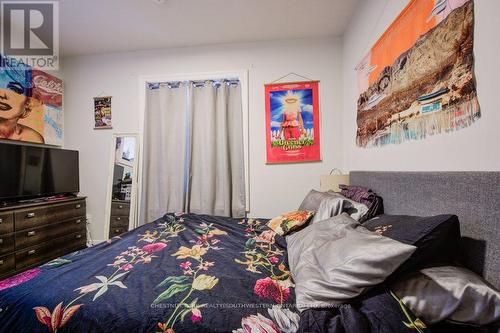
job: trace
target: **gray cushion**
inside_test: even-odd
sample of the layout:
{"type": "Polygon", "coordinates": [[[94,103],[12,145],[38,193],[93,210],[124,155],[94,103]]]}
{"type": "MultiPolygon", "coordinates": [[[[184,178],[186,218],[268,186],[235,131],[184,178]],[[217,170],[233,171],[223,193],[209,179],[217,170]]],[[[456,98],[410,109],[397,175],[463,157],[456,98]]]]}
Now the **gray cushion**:
{"type": "Polygon", "coordinates": [[[295,290],[298,310],[302,311],[309,308],[320,307],[327,307],[342,303],[359,295],[369,288],[382,282],[395,270],[414,252],[416,248],[369,231],[345,213],[326,220],[317,222],[287,237],[289,262],[291,274],[296,285],[295,290]]]}
{"type": "Polygon", "coordinates": [[[300,205],[298,209],[299,210],[303,211],[307,210],[308,211],[317,211],[319,207],[322,200],[331,196],[329,192],[323,192],[315,190],[311,190],[306,196],[300,205]]]}
{"type": "Polygon", "coordinates": [[[344,212],[351,216],[354,220],[359,221],[369,210],[367,206],[347,198],[342,195],[338,193],[332,192],[328,192],[328,197],[324,198],[321,202],[312,221],[312,223],[318,222],[340,214],[344,212]]]}
{"type": "Polygon", "coordinates": [[[428,323],[433,324],[447,319],[456,322],[479,325],[486,325],[500,320],[500,293],[476,274],[464,268],[449,266],[442,266],[424,269],[408,278],[394,284],[390,287],[412,311],[416,315],[428,323]]]}
{"type": "Polygon", "coordinates": [[[368,212],[368,207],[365,205],[349,199],[338,193],[332,191],[322,192],[314,190],[311,190],[306,196],[299,207],[299,210],[315,211],[316,213],[312,222],[313,223],[338,215],[343,212],[347,213],[356,220],[358,220],[368,212]]]}

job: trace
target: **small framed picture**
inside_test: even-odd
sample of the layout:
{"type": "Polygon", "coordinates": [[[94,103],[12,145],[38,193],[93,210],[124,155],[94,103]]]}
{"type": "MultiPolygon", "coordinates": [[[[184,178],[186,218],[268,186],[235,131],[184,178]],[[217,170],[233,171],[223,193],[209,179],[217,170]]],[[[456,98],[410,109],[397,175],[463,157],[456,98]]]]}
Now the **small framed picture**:
{"type": "Polygon", "coordinates": [[[95,125],[94,129],[111,129],[112,127],[111,98],[113,97],[109,96],[102,97],[94,97],[94,111],[95,125]]]}

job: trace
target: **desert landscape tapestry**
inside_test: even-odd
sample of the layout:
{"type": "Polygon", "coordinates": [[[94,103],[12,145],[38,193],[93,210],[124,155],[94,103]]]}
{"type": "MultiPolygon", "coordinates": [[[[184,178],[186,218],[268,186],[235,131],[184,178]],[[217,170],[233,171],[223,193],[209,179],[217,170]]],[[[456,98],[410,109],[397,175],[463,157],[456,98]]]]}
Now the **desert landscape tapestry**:
{"type": "Polygon", "coordinates": [[[444,133],[467,127],[481,116],[473,70],[474,5],[473,0],[412,0],[376,43],[357,67],[359,98],[357,104],[357,145],[361,147],[381,146],[388,144],[396,144],[411,140],[421,139],[433,134],[444,133]]]}

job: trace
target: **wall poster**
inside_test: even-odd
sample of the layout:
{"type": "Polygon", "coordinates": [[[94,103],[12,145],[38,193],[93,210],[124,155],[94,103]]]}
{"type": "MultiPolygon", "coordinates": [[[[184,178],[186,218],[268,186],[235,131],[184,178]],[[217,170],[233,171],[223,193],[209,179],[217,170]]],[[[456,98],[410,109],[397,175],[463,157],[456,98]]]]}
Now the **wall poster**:
{"type": "Polygon", "coordinates": [[[94,129],[111,129],[112,127],[111,101],[112,97],[108,96],[102,97],[94,97],[94,111],[95,125],[94,129]]]}
{"type": "Polygon", "coordinates": [[[320,130],[319,107],[319,81],[302,82],[265,84],[266,134],[267,164],[281,163],[313,162],[321,160],[320,153],[320,130]]]}
{"type": "Polygon", "coordinates": [[[357,106],[357,145],[361,147],[380,146],[388,144],[396,144],[411,140],[422,139],[429,135],[454,131],[468,126],[481,117],[473,70],[474,5],[473,0],[412,0],[376,43],[357,67],[357,75],[359,95],[357,106]]]}
{"type": "Polygon", "coordinates": [[[13,140],[51,145],[62,146],[63,142],[63,135],[64,117],[62,105],[63,83],[59,78],[45,72],[33,69],[28,65],[11,61],[3,61],[7,59],[0,55],[0,139],[13,140]]]}

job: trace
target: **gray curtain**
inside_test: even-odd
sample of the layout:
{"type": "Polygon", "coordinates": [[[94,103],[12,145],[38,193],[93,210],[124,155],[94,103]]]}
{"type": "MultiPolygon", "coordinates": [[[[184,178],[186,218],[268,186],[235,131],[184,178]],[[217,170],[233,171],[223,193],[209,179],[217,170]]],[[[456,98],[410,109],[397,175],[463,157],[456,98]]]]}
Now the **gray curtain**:
{"type": "Polygon", "coordinates": [[[201,85],[192,82],[191,96],[191,131],[190,174],[187,207],[189,212],[226,216],[241,217],[245,215],[245,192],[244,159],[241,88],[238,82],[213,82],[209,81],[201,85]]]}
{"type": "Polygon", "coordinates": [[[144,129],[143,181],[141,206],[141,222],[145,223],[153,221],[168,212],[176,212],[185,210],[185,178],[187,174],[185,166],[186,162],[187,113],[187,95],[188,85],[182,83],[178,86],[160,85],[147,90],[146,107],[144,129]]]}
{"type": "Polygon", "coordinates": [[[150,222],[168,212],[182,211],[205,214],[240,217],[245,216],[245,182],[241,88],[238,81],[221,81],[189,82],[171,85],[167,84],[156,85],[148,89],[144,136],[145,142],[142,207],[144,222],[150,222]]]}

